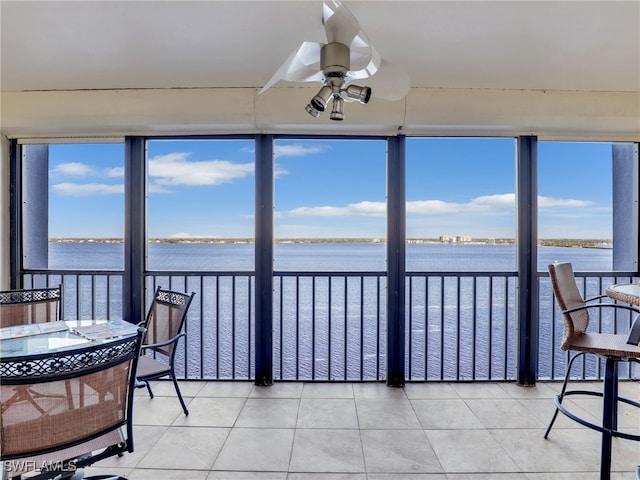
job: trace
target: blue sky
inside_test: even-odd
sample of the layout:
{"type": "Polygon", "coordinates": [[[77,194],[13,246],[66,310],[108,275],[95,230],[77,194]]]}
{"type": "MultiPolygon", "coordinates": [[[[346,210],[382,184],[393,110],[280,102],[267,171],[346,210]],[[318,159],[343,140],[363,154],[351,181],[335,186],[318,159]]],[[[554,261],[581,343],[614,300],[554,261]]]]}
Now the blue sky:
{"type": "MultiPolygon", "coordinates": [[[[275,144],[275,234],[277,238],[298,237],[385,237],[386,145],[381,139],[324,140],[280,139],[275,144]]],[[[515,227],[515,141],[511,139],[467,139],[407,138],[407,237],[436,238],[442,235],[468,235],[473,237],[513,238],[515,227]]],[[[155,140],[148,143],[148,235],[153,238],[188,237],[254,237],[254,148],[251,140],[155,140]]],[[[49,155],[49,237],[123,237],[123,198],[124,149],[122,144],[51,145],[49,155]]],[[[569,143],[539,142],[539,237],[544,238],[611,238],[611,145],[606,143],[569,143]]]]}

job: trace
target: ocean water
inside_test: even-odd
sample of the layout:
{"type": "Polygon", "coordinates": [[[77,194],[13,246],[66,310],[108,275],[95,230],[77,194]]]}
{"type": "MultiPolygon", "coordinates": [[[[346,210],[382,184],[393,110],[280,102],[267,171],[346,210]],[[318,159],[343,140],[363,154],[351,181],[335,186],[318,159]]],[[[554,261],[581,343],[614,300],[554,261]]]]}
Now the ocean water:
{"type": "MultiPolygon", "coordinates": [[[[274,270],[279,271],[384,271],[386,267],[386,246],[379,243],[277,243],[274,249],[274,270]]],[[[407,244],[406,265],[408,271],[514,271],[516,267],[516,251],[513,245],[443,244],[407,244]]],[[[148,250],[148,270],[214,271],[250,271],[254,269],[254,246],[250,244],[209,243],[199,244],[151,243],[148,250]]],[[[124,246],[120,243],[64,243],[54,242],[49,245],[49,269],[60,269],[117,270],[124,268],[124,246]]],[[[571,261],[576,271],[607,271],[612,269],[612,249],[552,247],[538,247],[538,269],[546,272],[547,265],[556,261],[571,261]]]]}
{"type": "MultiPolygon", "coordinates": [[[[384,279],[381,288],[376,276],[357,281],[321,276],[317,279],[293,276],[274,284],[274,354],[277,379],[379,379],[380,364],[384,370],[385,341],[384,334],[384,279]]],[[[477,378],[499,378],[500,372],[511,379],[514,372],[516,280],[498,277],[493,284],[486,277],[473,284],[473,279],[461,279],[458,286],[454,281],[412,277],[411,321],[407,323],[407,354],[412,378],[436,379],[477,378]],[[472,344],[465,329],[474,331],[472,344]]],[[[193,308],[200,312],[187,322],[188,342],[178,352],[178,371],[189,378],[250,378],[252,370],[252,338],[251,286],[247,277],[219,277],[219,284],[207,279],[201,286],[169,284],[168,275],[163,274],[157,284],[185,291],[197,290],[193,308]]],[[[274,250],[274,269],[281,272],[381,272],[385,271],[385,245],[378,243],[278,243],[274,250]]],[[[515,247],[506,245],[442,244],[408,244],[406,263],[408,272],[512,272],[516,270],[515,247]]],[[[254,246],[250,244],[195,244],[154,243],[149,245],[148,264],[150,271],[203,272],[251,272],[254,268],[254,246]]],[[[64,270],[119,270],[123,268],[123,245],[110,243],[50,243],[49,268],[64,270]]],[[[540,375],[546,379],[564,371],[564,356],[558,351],[558,341],[562,334],[561,320],[550,323],[553,301],[548,288],[541,292],[540,375]]],[[[99,279],[74,285],[72,278],[65,278],[65,318],[106,318],[106,302],[100,298],[107,288],[99,279]]],[[[612,249],[539,247],[539,271],[546,271],[547,265],[556,261],[571,261],[576,271],[609,271],[612,264],[612,249]]],[[[120,312],[121,300],[118,290],[111,287],[110,312],[120,312]]]]}

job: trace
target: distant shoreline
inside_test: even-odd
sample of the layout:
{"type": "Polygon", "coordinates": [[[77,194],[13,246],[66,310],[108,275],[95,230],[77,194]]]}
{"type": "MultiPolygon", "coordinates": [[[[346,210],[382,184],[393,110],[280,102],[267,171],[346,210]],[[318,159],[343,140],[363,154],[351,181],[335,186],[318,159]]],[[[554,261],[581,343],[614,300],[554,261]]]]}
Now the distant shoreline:
{"type": "MultiPolygon", "coordinates": [[[[254,238],[213,238],[196,237],[192,238],[150,238],[148,243],[191,244],[254,244],[254,238]]],[[[579,248],[612,248],[612,241],[607,239],[539,239],[538,246],[574,247],[579,248]]],[[[383,244],[386,240],[379,238],[276,238],[275,243],[287,244],[291,243],[298,244],[323,243],[376,243],[383,244]]],[[[473,238],[463,242],[447,242],[437,238],[408,238],[406,243],[417,244],[456,244],[460,245],[471,244],[504,245],[515,245],[515,239],[483,238],[473,238]]],[[[55,243],[124,243],[122,238],[79,238],[67,237],[65,238],[50,238],[48,242],[55,243]]]]}

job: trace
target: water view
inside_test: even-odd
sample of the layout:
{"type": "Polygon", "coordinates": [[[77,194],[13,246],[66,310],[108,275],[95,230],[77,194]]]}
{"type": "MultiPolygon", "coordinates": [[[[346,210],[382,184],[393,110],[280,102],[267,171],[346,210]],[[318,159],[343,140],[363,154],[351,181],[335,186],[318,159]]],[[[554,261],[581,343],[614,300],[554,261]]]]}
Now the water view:
{"type": "MultiPolygon", "coordinates": [[[[279,243],[275,245],[274,316],[274,364],[277,379],[375,380],[384,379],[386,347],[385,309],[386,305],[385,244],[372,242],[352,243],[279,243]]],[[[514,245],[412,243],[407,245],[407,375],[413,379],[510,379],[514,377],[517,286],[514,245]],[[455,272],[503,272],[499,276],[479,275],[456,276],[455,272]]],[[[252,288],[253,243],[150,243],[148,255],[150,296],[154,286],[197,292],[187,323],[188,341],[179,354],[180,371],[189,378],[251,378],[253,371],[253,323],[255,319],[252,288]]],[[[65,275],[65,318],[116,318],[122,309],[118,280],[94,275],[90,280],[65,275]]],[[[124,247],[121,243],[77,243],[51,242],[48,268],[64,270],[121,270],[124,247]]],[[[548,285],[540,293],[540,378],[555,378],[564,371],[564,357],[557,348],[563,331],[560,317],[552,322],[553,300],[548,285]]],[[[577,271],[610,271],[613,250],[604,248],[575,248],[540,246],[539,270],[544,271],[549,262],[571,261],[577,271]]],[[[595,366],[589,365],[586,374],[593,374],[595,366]]]]}

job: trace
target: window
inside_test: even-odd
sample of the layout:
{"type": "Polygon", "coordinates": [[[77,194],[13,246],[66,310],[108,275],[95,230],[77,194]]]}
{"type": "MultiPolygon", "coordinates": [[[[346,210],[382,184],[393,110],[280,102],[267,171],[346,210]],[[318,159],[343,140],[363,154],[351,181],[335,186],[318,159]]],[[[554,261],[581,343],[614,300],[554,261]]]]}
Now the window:
{"type": "Polygon", "coordinates": [[[152,140],[147,143],[147,204],[148,269],[153,270],[223,271],[234,270],[252,270],[254,263],[254,192],[255,150],[253,140],[152,140]]]}
{"type": "Polygon", "coordinates": [[[435,138],[413,138],[406,141],[406,209],[407,271],[509,271],[515,269],[515,152],[513,139],[435,138]]]}
{"type": "Polygon", "coordinates": [[[275,270],[376,271],[385,270],[386,192],[386,142],[375,140],[285,140],[281,139],[276,141],[274,149],[275,163],[275,270]]]}

